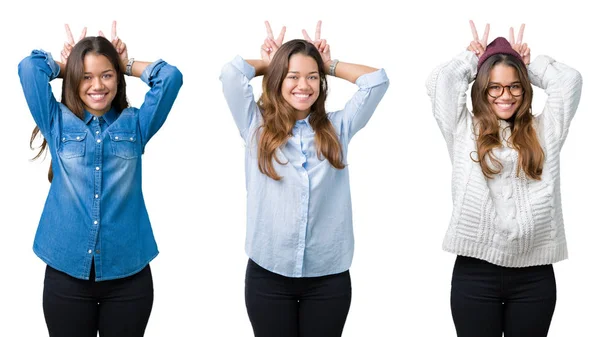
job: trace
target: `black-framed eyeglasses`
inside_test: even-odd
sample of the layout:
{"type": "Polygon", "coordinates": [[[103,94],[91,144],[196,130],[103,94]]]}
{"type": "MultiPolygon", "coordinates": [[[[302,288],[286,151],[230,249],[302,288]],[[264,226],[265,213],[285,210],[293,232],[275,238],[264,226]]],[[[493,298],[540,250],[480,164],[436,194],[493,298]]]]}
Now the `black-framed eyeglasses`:
{"type": "Polygon", "coordinates": [[[494,98],[498,98],[502,96],[505,88],[508,88],[510,93],[514,97],[518,97],[524,94],[524,87],[519,83],[514,83],[507,86],[503,86],[499,84],[493,84],[489,85],[486,89],[488,95],[494,98]]]}

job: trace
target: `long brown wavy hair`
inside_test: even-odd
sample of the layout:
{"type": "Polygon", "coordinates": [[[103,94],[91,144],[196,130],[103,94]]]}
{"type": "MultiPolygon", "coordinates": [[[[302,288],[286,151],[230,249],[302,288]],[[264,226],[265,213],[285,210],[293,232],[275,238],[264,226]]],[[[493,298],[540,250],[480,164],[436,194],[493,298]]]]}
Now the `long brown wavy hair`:
{"type": "Polygon", "coordinates": [[[522,171],[531,179],[540,180],[542,173],[545,155],[536,133],[533,123],[534,119],[531,110],[533,91],[531,83],[527,74],[527,70],[522,61],[514,56],[506,54],[496,54],[489,57],[482,65],[473,84],[471,94],[474,115],[477,121],[475,128],[477,128],[477,154],[483,173],[488,178],[492,178],[496,174],[500,173],[503,167],[499,160],[494,156],[492,149],[502,147],[502,142],[498,118],[494,113],[487,97],[487,89],[492,68],[498,64],[502,64],[516,69],[520,81],[524,89],[523,99],[521,104],[513,116],[507,121],[511,128],[511,135],[508,140],[518,152],[519,161],[517,175],[522,171]]]}
{"type": "Polygon", "coordinates": [[[280,146],[284,145],[292,134],[292,130],[296,121],[297,111],[286,101],[281,93],[283,82],[288,73],[289,61],[292,55],[299,54],[312,57],[317,63],[320,82],[319,96],[311,108],[309,122],[315,133],[315,142],[318,155],[320,159],[325,157],[333,167],[340,169],[344,168],[341,145],[334,128],[327,115],[325,108],[325,102],[327,94],[327,85],[325,68],[319,52],[313,44],[301,39],[296,39],[285,42],[275,54],[263,79],[262,86],[263,92],[258,102],[261,109],[263,120],[262,124],[257,131],[258,141],[258,164],[260,172],[276,180],[282,179],[274,169],[273,159],[282,165],[287,164],[281,162],[276,155],[276,151],[280,146]]]}
{"type": "MultiPolygon", "coordinates": [[[[65,73],[62,84],[62,95],[61,102],[78,117],[83,120],[85,106],[79,95],[79,87],[84,74],[84,58],[88,53],[92,53],[105,56],[110,61],[116,72],[117,82],[118,82],[116,95],[110,106],[119,113],[128,106],[126,95],[126,84],[124,74],[121,68],[119,54],[110,41],[103,37],[98,36],[96,37],[87,37],[79,41],[73,48],[68,58],[65,67],[65,73]]],[[[45,138],[39,148],[39,152],[32,158],[34,160],[40,157],[47,149],[47,142],[45,138]]],[[[34,150],[33,142],[41,131],[36,125],[32,132],[30,140],[30,148],[34,150]]],[[[52,164],[50,163],[48,174],[48,179],[51,183],[53,177],[52,164]]]]}

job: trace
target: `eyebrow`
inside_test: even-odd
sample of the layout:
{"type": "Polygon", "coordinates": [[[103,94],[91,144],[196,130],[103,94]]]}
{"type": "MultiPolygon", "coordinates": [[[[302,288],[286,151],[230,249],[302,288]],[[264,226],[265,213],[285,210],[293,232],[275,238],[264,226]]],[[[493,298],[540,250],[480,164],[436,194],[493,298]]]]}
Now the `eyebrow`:
{"type": "MultiPolygon", "coordinates": [[[[299,71],[288,71],[288,75],[289,73],[293,73],[297,74],[301,72],[299,71]]],[[[309,72],[308,74],[318,74],[318,71],[311,71],[313,72],[309,72]]]]}
{"type": "MultiPolygon", "coordinates": [[[[102,71],[101,75],[102,74],[109,72],[113,72],[116,71],[112,69],[109,69],[102,71]]],[[[84,74],[92,74],[92,72],[84,72],[84,74]]]]}
{"type": "MultiPolygon", "coordinates": [[[[503,83],[497,82],[493,82],[491,81],[487,84],[497,84],[501,85],[503,83]]],[[[514,81],[509,84],[514,84],[518,83],[521,84],[521,81],[514,81]]]]}

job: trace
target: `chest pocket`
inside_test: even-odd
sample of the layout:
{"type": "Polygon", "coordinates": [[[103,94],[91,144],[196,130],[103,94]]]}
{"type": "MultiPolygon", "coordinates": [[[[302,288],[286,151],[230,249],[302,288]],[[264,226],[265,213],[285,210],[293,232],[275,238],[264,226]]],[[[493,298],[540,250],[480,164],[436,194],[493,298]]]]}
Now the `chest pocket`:
{"type": "Polygon", "coordinates": [[[113,131],[109,132],[111,148],[112,154],[118,157],[125,159],[133,159],[139,157],[140,150],[137,144],[137,138],[138,138],[134,132],[113,131]]]}
{"type": "Polygon", "coordinates": [[[61,139],[59,153],[62,158],[68,159],[72,158],[81,157],[85,154],[85,144],[86,132],[63,132],[61,139]]]}

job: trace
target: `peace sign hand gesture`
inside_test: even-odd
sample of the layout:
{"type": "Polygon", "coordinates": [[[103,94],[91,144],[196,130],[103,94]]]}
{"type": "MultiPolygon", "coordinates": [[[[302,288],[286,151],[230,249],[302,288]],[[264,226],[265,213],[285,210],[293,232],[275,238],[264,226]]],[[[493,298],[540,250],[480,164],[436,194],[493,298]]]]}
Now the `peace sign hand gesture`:
{"type": "MultiPolygon", "coordinates": [[[[61,63],[66,64],[69,56],[75,43],[72,33],[68,24],[65,24],[65,29],[67,37],[67,41],[64,43],[63,50],[62,48],[60,59],[61,57],[61,63]]],[[[86,37],[87,32],[87,28],[85,27],[84,27],[80,36],[78,40],[78,41],[86,37]]]]}
{"type": "Polygon", "coordinates": [[[490,25],[486,24],[485,28],[484,33],[481,39],[479,38],[474,22],[470,19],[470,23],[473,39],[467,49],[468,50],[474,52],[478,59],[482,55],[487,47],[487,43],[490,25]]]}
{"type": "Polygon", "coordinates": [[[267,32],[267,39],[266,37],[263,44],[261,47],[261,57],[267,66],[271,61],[275,53],[282,45],[286,30],[286,26],[283,26],[277,39],[275,39],[269,23],[268,21],[265,21],[265,24],[267,32]]]}
{"type": "Polygon", "coordinates": [[[331,60],[330,47],[325,39],[321,39],[321,25],[322,23],[320,19],[317,23],[314,40],[312,40],[305,29],[302,30],[303,35],[305,40],[313,44],[318,50],[323,60],[323,62],[326,66],[331,60]]]}
{"type": "MultiPolygon", "coordinates": [[[[117,36],[116,21],[113,21],[111,31],[111,42],[117,51],[119,55],[121,66],[121,71],[125,71],[128,60],[128,56],[127,47],[125,43],[117,36]]],[[[99,31],[99,36],[105,37],[104,33],[101,31],[99,31]]]]}
{"type": "Polygon", "coordinates": [[[514,29],[511,27],[509,30],[509,41],[513,49],[522,56],[523,62],[528,66],[530,62],[530,49],[527,44],[522,42],[524,32],[525,24],[521,24],[519,32],[516,42],[514,36],[514,29]]]}

